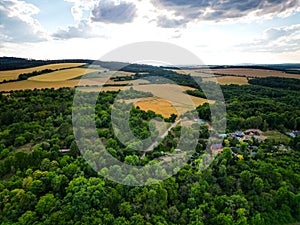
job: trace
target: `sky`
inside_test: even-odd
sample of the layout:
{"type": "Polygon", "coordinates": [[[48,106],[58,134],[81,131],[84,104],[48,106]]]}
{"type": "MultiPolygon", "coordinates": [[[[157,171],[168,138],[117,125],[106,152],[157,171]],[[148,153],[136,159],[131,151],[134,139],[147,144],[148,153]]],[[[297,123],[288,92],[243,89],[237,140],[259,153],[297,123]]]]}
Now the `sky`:
{"type": "Polygon", "coordinates": [[[150,41],[158,41],[172,43],[184,48],[197,55],[204,64],[232,64],[255,63],[263,64],[268,63],[300,63],[300,0],[22,0],[0,0],[0,56],[9,56],[39,59],[97,59],[118,47],[137,42],[150,41]]]}

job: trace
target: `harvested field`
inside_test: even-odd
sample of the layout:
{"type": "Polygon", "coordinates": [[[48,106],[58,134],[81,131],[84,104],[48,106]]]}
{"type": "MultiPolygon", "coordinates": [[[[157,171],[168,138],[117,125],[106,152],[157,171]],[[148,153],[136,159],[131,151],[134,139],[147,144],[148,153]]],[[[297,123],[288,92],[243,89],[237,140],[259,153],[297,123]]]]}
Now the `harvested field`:
{"type": "MultiPolygon", "coordinates": [[[[135,86],[134,89],[146,92],[150,92],[155,96],[159,98],[163,99],[164,104],[166,107],[168,102],[172,104],[172,108],[176,108],[174,109],[177,110],[176,114],[180,115],[190,110],[194,109],[194,108],[207,102],[211,103],[214,101],[209,101],[205,99],[192,96],[185,94],[184,91],[189,90],[194,90],[193,88],[171,84],[151,84],[147,85],[143,85],[135,86]],[[166,104],[165,102],[166,100],[167,102],[166,104]]],[[[144,109],[146,110],[150,109],[156,112],[155,109],[156,108],[155,104],[151,104],[147,103],[149,104],[143,104],[144,109]]],[[[169,113],[168,115],[169,115],[173,113],[173,109],[169,109],[165,111],[169,113]]]]}
{"type": "Polygon", "coordinates": [[[300,74],[289,74],[281,71],[271,70],[260,69],[242,68],[229,68],[227,69],[212,69],[211,71],[216,74],[223,74],[239,76],[254,77],[259,77],[257,78],[266,77],[276,77],[293,78],[300,79],[300,74]]]}
{"type": "MultiPolygon", "coordinates": [[[[134,86],[116,86],[103,87],[100,91],[110,91],[127,90],[132,87],[136,90],[147,92],[151,92],[155,97],[140,99],[135,105],[139,107],[144,110],[152,110],[157,113],[161,114],[166,117],[168,117],[173,113],[180,115],[194,108],[207,102],[214,102],[204,99],[188,95],[183,92],[186,90],[194,90],[193,88],[171,84],[144,84],[149,81],[143,80],[139,80],[134,82],[134,86]],[[143,85],[139,85],[139,83],[144,83],[143,85]]],[[[79,86],[90,85],[90,87],[80,87],[80,90],[87,91],[99,91],[100,87],[99,88],[91,85],[100,85],[105,83],[110,84],[114,83],[110,81],[106,82],[108,78],[96,78],[77,80],[73,80],[49,81],[49,78],[47,81],[29,80],[20,81],[0,84],[0,91],[7,91],[16,90],[52,88],[57,89],[63,87],[72,87],[79,86]]]]}
{"type": "Polygon", "coordinates": [[[13,80],[17,79],[20,74],[25,73],[30,73],[35,71],[39,71],[47,69],[51,69],[53,70],[67,68],[76,67],[84,65],[84,63],[61,63],[59,64],[52,64],[36,67],[28,68],[24,69],[12,70],[4,71],[0,71],[0,82],[2,82],[4,80],[13,80]]]}
{"type": "MultiPolygon", "coordinates": [[[[127,103],[132,102],[137,102],[134,104],[144,110],[151,110],[164,116],[169,117],[173,113],[180,115],[194,108],[207,102],[212,103],[215,101],[209,101],[205,99],[192,96],[188,95],[183,91],[188,90],[194,90],[193,88],[171,84],[148,84],[144,85],[136,85],[132,86],[136,90],[147,92],[151,92],[154,96],[154,97],[143,98],[139,99],[126,100],[127,103]]],[[[111,91],[128,90],[131,86],[119,87],[115,87],[103,87],[100,91],[111,91]]],[[[99,91],[99,88],[95,87],[81,87],[80,90],[85,91],[99,91]]]]}
{"type": "MultiPolygon", "coordinates": [[[[172,103],[164,99],[155,97],[150,97],[146,98],[143,98],[136,102],[135,105],[135,106],[139,106],[143,111],[151,110],[158,114],[160,114],[164,117],[169,117],[172,113],[177,114],[178,114],[172,103]]],[[[130,102],[134,102],[134,100],[128,100],[127,103],[130,102]]]]}
{"type": "MultiPolygon", "coordinates": [[[[63,87],[74,87],[78,85],[79,84],[79,80],[75,80],[57,81],[47,81],[47,82],[31,80],[26,80],[22,81],[19,81],[1,84],[0,85],[0,91],[4,91],[6,92],[16,90],[21,90],[30,89],[32,90],[36,88],[39,89],[48,88],[52,88],[57,89],[63,87]]],[[[86,79],[80,83],[82,84],[80,85],[89,85],[102,84],[108,79],[106,78],[97,78],[95,79],[86,79]]]]}
{"type": "Polygon", "coordinates": [[[172,70],[175,72],[180,73],[178,74],[188,75],[190,74],[191,76],[198,77],[207,78],[216,76],[215,75],[211,73],[213,72],[209,70],[205,70],[205,74],[203,71],[199,70],[172,70]]]}
{"type": "Polygon", "coordinates": [[[120,71],[111,71],[113,75],[114,74],[116,77],[117,75],[124,76],[130,76],[136,74],[132,72],[120,71]]]}
{"type": "Polygon", "coordinates": [[[208,101],[205,99],[195,97],[191,96],[191,100],[194,103],[190,105],[176,102],[171,102],[165,99],[157,97],[152,97],[142,98],[138,100],[136,99],[127,100],[125,101],[126,103],[135,102],[134,106],[139,106],[141,109],[145,111],[150,110],[154,111],[155,113],[163,115],[164,117],[168,117],[173,113],[179,115],[180,115],[194,108],[193,104],[196,106],[201,105],[208,101]]]}
{"type": "MultiPolygon", "coordinates": [[[[134,104],[144,110],[151,110],[157,113],[161,114],[166,117],[169,117],[172,113],[180,115],[190,110],[194,109],[194,108],[207,102],[212,103],[215,101],[209,101],[205,99],[192,96],[188,95],[183,92],[186,90],[195,90],[189,87],[179,86],[172,84],[151,84],[147,85],[140,85],[132,87],[136,90],[147,92],[151,92],[155,97],[142,98],[134,104]]],[[[112,90],[111,87],[106,87],[102,90],[112,90]]],[[[122,86],[114,90],[124,90],[122,86]]],[[[137,100],[125,100],[128,102],[134,102],[137,100]]],[[[128,89],[129,87],[124,88],[128,89]]]]}
{"type": "Polygon", "coordinates": [[[57,71],[32,77],[31,77],[27,80],[38,81],[50,82],[57,81],[64,81],[68,80],[90,73],[97,72],[98,70],[82,68],[71,68],[73,69],[69,69],[57,71]]]}
{"type": "Polygon", "coordinates": [[[300,74],[292,74],[286,73],[282,71],[272,70],[262,69],[242,68],[238,68],[218,69],[205,69],[201,68],[203,69],[187,70],[172,70],[180,74],[184,74],[186,75],[190,74],[192,76],[206,78],[213,76],[219,77],[218,74],[220,74],[230,76],[243,76],[253,78],[272,77],[276,77],[293,78],[300,79],[300,74]]]}
{"type": "MultiPolygon", "coordinates": [[[[221,85],[237,84],[238,85],[247,85],[248,83],[248,79],[246,77],[230,76],[220,76],[216,78],[217,82],[221,85]]],[[[214,83],[215,79],[211,78],[203,78],[203,81],[213,81],[214,83]]]]}

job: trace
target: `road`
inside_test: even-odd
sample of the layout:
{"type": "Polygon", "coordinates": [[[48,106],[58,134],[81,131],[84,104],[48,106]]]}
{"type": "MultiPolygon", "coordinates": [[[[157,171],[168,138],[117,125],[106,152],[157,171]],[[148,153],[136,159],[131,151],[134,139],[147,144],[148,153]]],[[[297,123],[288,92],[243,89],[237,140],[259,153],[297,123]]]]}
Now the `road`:
{"type": "MultiPolygon", "coordinates": [[[[144,150],[142,155],[141,158],[142,160],[145,157],[146,153],[155,150],[153,149],[159,145],[158,141],[153,142],[146,150],[144,150]]],[[[163,139],[167,136],[169,131],[173,128],[177,126],[178,124],[179,123],[183,120],[181,119],[180,119],[176,121],[159,137],[162,139],[163,139]]]]}

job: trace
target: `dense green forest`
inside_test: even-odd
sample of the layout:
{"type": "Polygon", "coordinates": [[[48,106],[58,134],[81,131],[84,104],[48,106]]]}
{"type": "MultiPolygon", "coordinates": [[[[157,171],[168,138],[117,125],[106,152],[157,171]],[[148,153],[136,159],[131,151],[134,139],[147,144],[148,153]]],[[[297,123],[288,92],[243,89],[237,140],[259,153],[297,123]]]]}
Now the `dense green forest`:
{"type": "Polygon", "coordinates": [[[92,60],[74,59],[54,60],[38,60],[22,58],[10,57],[0,57],[0,70],[2,71],[11,70],[28,68],[40,66],[57,63],[91,63],[94,61],[92,60]]]}
{"type": "MultiPolygon", "coordinates": [[[[237,85],[230,85],[222,86],[222,89],[226,103],[227,109],[227,127],[228,131],[233,131],[241,129],[248,129],[255,128],[263,130],[269,130],[277,129],[284,133],[290,130],[300,130],[300,109],[299,80],[295,79],[277,78],[261,78],[250,80],[249,82],[256,85],[245,85],[241,86],[237,85]]],[[[198,109],[201,118],[210,120],[209,108],[208,104],[198,107],[198,109]]],[[[206,98],[205,93],[201,90],[188,90],[187,93],[198,97],[206,98]]]]}
{"type": "Polygon", "coordinates": [[[267,78],[253,79],[249,80],[250,85],[251,84],[264,86],[269,87],[280,88],[282,89],[293,90],[297,91],[300,90],[300,80],[296,79],[286,78],[285,79],[277,77],[265,77],[267,78]]]}
{"type": "MultiPolygon", "coordinates": [[[[103,177],[93,170],[79,151],[74,137],[72,125],[72,107],[75,90],[68,88],[56,89],[14,91],[7,95],[0,94],[0,224],[123,224],[141,225],[146,224],[243,225],[280,225],[300,221],[300,137],[293,138],[286,144],[287,150],[281,150],[278,146],[282,143],[268,140],[254,143],[240,142],[232,138],[224,139],[224,151],[218,155],[207,169],[200,171],[201,155],[205,154],[208,134],[207,128],[202,125],[196,152],[186,165],[174,176],[157,184],[138,187],[117,184],[103,177]],[[254,144],[257,148],[251,149],[254,144]]],[[[254,85],[242,86],[230,85],[222,87],[226,102],[228,118],[228,131],[251,128],[259,128],[263,130],[278,130],[284,133],[290,130],[300,129],[300,99],[298,91],[280,86],[281,82],[274,81],[274,85],[266,85],[262,79],[254,85]]],[[[129,146],[125,146],[115,137],[111,123],[111,106],[118,92],[99,93],[96,108],[95,121],[99,137],[104,141],[110,154],[120,160],[132,165],[143,165],[156,162],[155,158],[173,151],[176,147],[178,133],[181,127],[175,127],[154,151],[141,158],[139,153],[129,146]]],[[[133,107],[130,112],[130,125],[136,137],[144,139],[150,136],[151,118],[163,117],[151,111],[146,112],[133,107]]],[[[209,104],[196,108],[200,118],[210,120],[209,104]]],[[[123,97],[127,99],[144,96],[151,96],[151,93],[144,93],[128,90],[123,97]]],[[[199,96],[204,93],[200,91],[188,93],[199,96]]],[[[174,121],[174,117],[166,119],[164,121],[174,121]]],[[[172,76],[172,72],[166,72],[166,76],[172,76]]],[[[126,106],[120,103],[120,111],[126,106]]],[[[92,159],[95,152],[90,152],[92,159]]],[[[85,97],[89,99],[90,92],[85,97]]]]}

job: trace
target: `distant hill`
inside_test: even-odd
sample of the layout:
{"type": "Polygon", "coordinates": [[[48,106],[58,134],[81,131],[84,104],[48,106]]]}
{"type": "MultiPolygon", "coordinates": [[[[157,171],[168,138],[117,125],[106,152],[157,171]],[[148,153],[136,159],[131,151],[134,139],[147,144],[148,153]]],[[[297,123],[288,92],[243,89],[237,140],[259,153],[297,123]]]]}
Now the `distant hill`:
{"type": "MultiPolygon", "coordinates": [[[[39,60],[22,58],[12,57],[0,57],[0,69],[1,71],[18,69],[22,69],[50,64],[59,63],[83,63],[99,65],[104,68],[112,70],[120,70],[130,72],[151,72],[158,69],[158,67],[150,65],[135,64],[131,64],[122,62],[107,62],[95,60],[85,59],[73,59],[51,60],[39,60]]],[[[210,65],[206,66],[212,69],[239,68],[265,69],[272,70],[277,70],[284,71],[288,73],[300,73],[300,63],[295,63],[293,64],[262,64],[254,65],[256,64],[250,65],[210,65]]],[[[159,67],[162,69],[178,69],[178,67],[159,67]]],[[[187,69],[190,67],[186,66],[184,68],[187,69]]],[[[183,67],[179,68],[183,69],[183,67]]]]}
{"type": "Polygon", "coordinates": [[[0,57],[0,69],[1,71],[18,69],[22,69],[40,66],[57,63],[90,63],[94,61],[90,60],[76,59],[54,60],[38,60],[21,58],[9,57],[0,57]]]}
{"type": "Polygon", "coordinates": [[[62,63],[83,63],[100,65],[101,67],[106,68],[112,70],[119,70],[119,69],[128,65],[128,63],[114,62],[106,62],[94,60],[84,59],[72,59],[52,60],[39,60],[22,58],[10,57],[0,57],[0,69],[1,71],[18,69],[22,69],[40,66],[51,64],[62,63]]]}
{"type": "Polygon", "coordinates": [[[284,71],[288,73],[300,73],[300,65],[299,63],[295,63],[293,64],[270,64],[246,65],[220,65],[210,66],[211,69],[222,69],[239,68],[243,68],[256,69],[260,69],[275,70],[284,71]]]}

